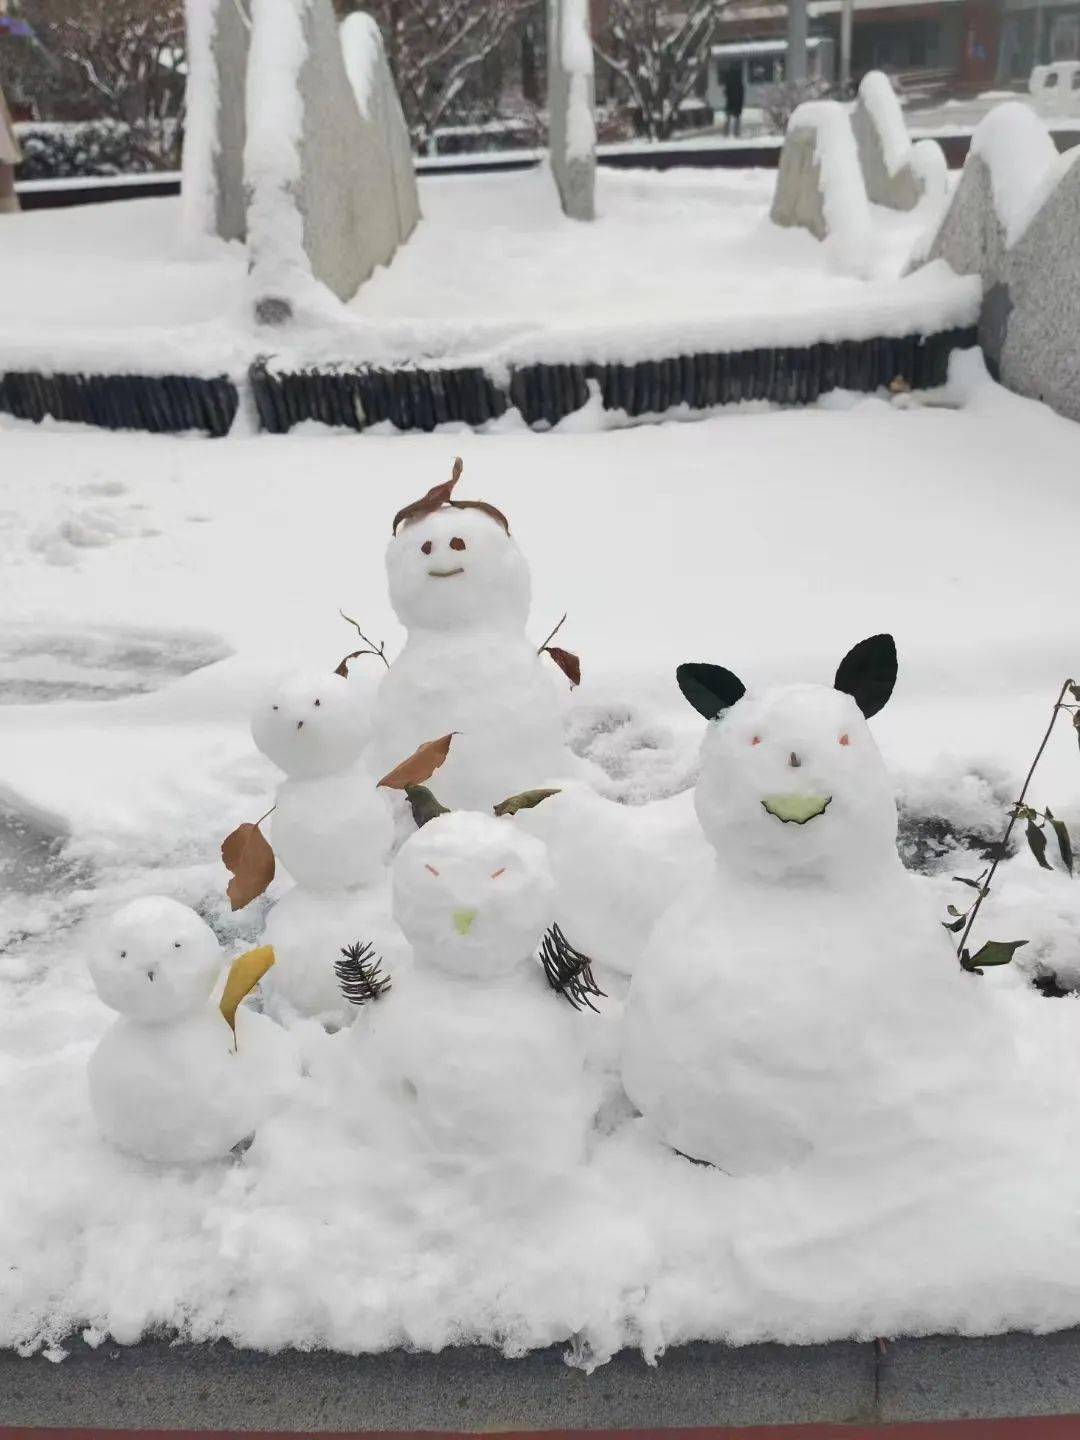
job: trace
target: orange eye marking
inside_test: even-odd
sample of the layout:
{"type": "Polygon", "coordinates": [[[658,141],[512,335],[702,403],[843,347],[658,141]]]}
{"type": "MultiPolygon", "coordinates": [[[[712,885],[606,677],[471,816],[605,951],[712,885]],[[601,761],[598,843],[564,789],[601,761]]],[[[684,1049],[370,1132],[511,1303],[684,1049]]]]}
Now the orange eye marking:
{"type": "Polygon", "coordinates": [[[505,873],[506,867],[502,867],[492,873],[491,878],[493,879],[498,878],[505,873]]]}
{"type": "Polygon", "coordinates": [[[850,738],[848,734],[844,732],[839,739],[839,744],[842,746],[846,746],[850,745],[850,738]]]}
{"type": "Polygon", "coordinates": [[[756,735],[752,737],[751,744],[753,746],[758,746],[761,742],[761,737],[756,735]]]}
{"type": "Polygon", "coordinates": [[[430,872],[434,876],[439,876],[440,872],[436,868],[429,864],[425,864],[425,869],[430,872]]]}

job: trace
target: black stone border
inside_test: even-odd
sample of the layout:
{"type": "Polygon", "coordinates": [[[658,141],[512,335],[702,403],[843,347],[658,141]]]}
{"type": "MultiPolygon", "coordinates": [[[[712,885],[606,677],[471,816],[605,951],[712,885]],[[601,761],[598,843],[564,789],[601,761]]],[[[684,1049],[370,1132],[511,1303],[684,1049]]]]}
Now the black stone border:
{"type": "MultiPolygon", "coordinates": [[[[809,404],[836,387],[866,393],[900,379],[916,391],[945,383],[950,352],[977,344],[974,326],[929,335],[820,342],[814,345],[693,354],[636,363],[529,364],[512,369],[507,389],[500,388],[481,368],[343,367],[276,372],[261,360],[250,366],[249,381],[262,430],[279,435],[308,420],[360,431],[387,420],[402,430],[433,431],[438,424],[455,421],[478,427],[516,407],[530,426],[555,424],[587,403],[590,383],[598,384],[605,410],[620,410],[632,417],[659,415],[680,404],[695,412],[744,401],[764,401],[786,406],[809,404]]],[[[10,371],[0,374],[0,411],[38,423],[47,417],[111,429],[166,433],[200,431],[214,438],[227,435],[239,406],[238,386],[227,377],[56,374],[10,371]]]]}
{"type": "Polygon", "coordinates": [[[127,375],[42,374],[23,371],[0,372],[0,411],[39,423],[47,417],[114,430],[128,429],[156,433],[178,433],[195,430],[218,438],[228,433],[240,403],[236,385],[225,376],[206,378],[177,375],[151,376],[127,375]]]}
{"type": "Polygon", "coordinates": [[[249,374],[262,428],[279,434],[308,419],[359,430],[388,419],[401,430],[429,430],[446,421],[463,421],[474,426],[501,416],[512,404],[529,425],[557,423],[587,403],[590,382],[598,383],[605,409],[625,411],[629,416],[658,415],[679,404],[697,412],[742,401],[767,401],[786,406],[812,403],[836,387],[867,393],[900,379],[916,390],[945,384],[950,352],[977,344],[975,327],[963,327],[925,336],[832,341],[801,347],[777,347],[694,354],[630,364],[534,364],[513,368],[507,392],[500,389],[479,369],[386,369],[375,367],[319,369],[277,373],[260,361],[249,374]]]}

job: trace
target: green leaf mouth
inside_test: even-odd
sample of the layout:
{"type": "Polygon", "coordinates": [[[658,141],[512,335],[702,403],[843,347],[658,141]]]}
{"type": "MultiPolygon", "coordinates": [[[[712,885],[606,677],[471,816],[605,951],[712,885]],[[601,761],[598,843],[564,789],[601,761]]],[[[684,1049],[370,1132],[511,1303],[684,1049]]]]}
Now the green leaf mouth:
{"type": "Polygon", "coordinates": [[[787,824],[804,825],[813,819],[823,814],[831,802],[832,796],[827,796],[786,793],[763,797],[762,804],[767,813],[787,824]]]}

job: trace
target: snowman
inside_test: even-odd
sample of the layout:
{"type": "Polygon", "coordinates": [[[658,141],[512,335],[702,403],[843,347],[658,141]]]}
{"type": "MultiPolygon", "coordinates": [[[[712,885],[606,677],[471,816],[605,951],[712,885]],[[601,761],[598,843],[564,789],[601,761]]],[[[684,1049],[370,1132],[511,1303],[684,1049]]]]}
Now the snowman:
{"type": "MultiPolygon", "coordinates": [[[[587,961],[552,924],[554,885],[543,844],[504,819],[471,812],[452,812],[429,821],[403,845],[392,867],[394,914],[413,950],[412,971],[389,986],[355,948],[339,967],[343,988],[356,1002],[368,999],[349,1038],[355,1063],[365,1067],[380,1100],[365,1107],[390,1143],[452,1169],[479,1173],[555,1175],[580,1160],[598,1100],[598,1083],[587,1071],[587,1018],[598,995],[587,961]]],[[[356,1094],[355,1074],[350,1075],[349,1094],[356,1094]]]]}
{"type": "Polygon", "coordinates": [[[694,800],[701,827],[715,851],[715,865],[661,917],[630,985],[623,1043],[623,1085],[651,1128],[674,1150],[732,1173],[770,1171],[800,1162],[815,1152],[864,1158],[875,1147],[909,1144],[926,1137],[976,1076],[985,1081],[995,1056],[1007,1049],[985,982],[961,971],[940,927],[921,903],[916,881],[903,870],[896,849],[896,807],[886,768],[866,723],[890,698],[898,669],[893,638],[881,634],[856,646],[839,667],[833,686],[789,685],[749,694],[732,672],[710,664],[681,666],[678,679],[685,696],[708,720],[694,800]]]}
{"type": "Polygon", "coordinates": [[[89,964],[99,998],[120,1016],[100,1042],[89,1063],[90,1102],[100,1130],[116,1147],[147,1160],[180,1163],[204,1162],[227,1154],[285,1101],[298,1079],[298,1059],[289,1036],[266,1017],[238,1004],[274,959],[266,947],[249,953],[234,964],[220,1004],[211,999],[222,970],[222,956],[215,934],[193,910],[167,897],[148,897],[128,904],[112,917],[89,964]]]}
{"type": "Polygon", "coordinates": [[[451,499],[458,472],[455,478],[397,514],[386,558],[392,608],[408,632],[405,647],[383,679],[375,701],[369,765],[378,776],[433,734],[456,732],[454,751],[440,775],[440,796],[451,806],[485,810],[529,781],[548,781],[577,773],[580,767],[565,745],[562,710],[554,671],[525,633],[531,598],[530,572],[502,514],[486,503],[451,499]]]}
{"type": "Polygon", "coordinates": [[[269,1004],[283,1018],[299,1014],[333,1025],[352,1018],[335,979],[334,964],[344,936],[370,934],[393,959],[400,960],[402,947],[392,922],[385,864],[394,838],[390,803],[361,759],[370,729],[361,693],[346,677],[336,673],[303,675],[287,680],[265,698],[251,721],[256,747],[284,772],[271,822],[274,851],[296,883],[270,911],[264,937],[278,959],[266,982],[269,1004]]]}

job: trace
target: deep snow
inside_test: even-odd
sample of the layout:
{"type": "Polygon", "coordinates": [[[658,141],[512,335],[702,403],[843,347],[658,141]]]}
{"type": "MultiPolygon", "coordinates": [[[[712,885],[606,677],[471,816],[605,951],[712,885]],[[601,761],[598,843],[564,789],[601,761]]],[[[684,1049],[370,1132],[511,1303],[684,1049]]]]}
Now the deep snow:
{"type": "MultiPolygon", "coordinates": [[[[132,630],[152,657],[183,635],[187,656],[232,654],[178,679],[154,670],[146,694],[92,701],[79,686],[1,710],[0,797],[6,889],[0,915],[0,1344],[53,1344],[75,1328],[129,1342],[156,1325],[258,1345],[435,1346],[478,1338],[512,1351],[570,1337],[583,1364],[634,1343],[650,1354],[689,1337],[810,1339],[944,1329],[1048,1328],[1080,1321],[1080,1167],[1071,1111],[1074,1001],[1043,1001],[1007,972],[986,977],[1019,1016],[1044,1015],[1055,1060],[1042,1085],[993,1105],[990,1144],[946,1124],[946,1140],[921,1167],[816,1162],[775,1176],[732,1179],[664,1152],[612,1096],[586,1165],[534,1210],[516,1192],[478,1202],[467,1183],[378,1153],[355,1124],[365,1097],[337,1090],[327,1065],[240,1161],[164,1173],[107,1149],[90,1119],[84,1066],[111,1017],[95,997],[85,963],[95,922],[125,899],[162,892],[199,907],[234,955],[260,937],[264,902],[231,916],[216,848],[229,829],[266,811],[281,777],[253,746],[247,726],[254,703],[280,670],[332,668],[356,639],[339,606],[396,654],[403,637],[389,606],[383,559],[393,513],[465,458],[463,490],[506,511],[534,578],[530,633],[538,643],[567,609],[566,644],[582,654],[585,681],[567,708],[571,741],[606,770],[610,794],[687,806],[702,726],[673,683],[677,663],[702,659],[728,666],[750,683],[830,680],[838,657],[861,636],[891,629],[902,656],[897,696],[871,726],[911,813],[946,817],[958,831],[993,834],[1027,764],[1063,675],[1079,668],[1069,585],[1080,502],[1074,481],[1075,427],[976,378],[970,361],[947,409],[836,395],[812,411],[727,415],[696,424],[533,435],[505,421],[491,435],[337,436],[313,427],[289,438],[159,439],[0,423],[0,595],[19,700],[86,636],[101,675],[133,672],[132,630]]],[[[1080,938],[1080,882],[1039,871],[1024,853],[1006,863],[985,913],[984,938],[1032,938],[1032,959],[1074,964],[1080,938]]],[[[1033,792],[1075,826],[1080,817],[1075,737],[1061,730],[1033,792]]],[[[980,861],[945,838],[937,877],[912,881],[932,923],[980,861]]],[[[614,1046],[615,986],[593,1041],[614,1046]]],[[[371,659],[353,672],[373,689],[382,667],[371,659]]],[[[303,1035],[309,1059],[324,1047],[314,1030],[303,1035]]]]}

